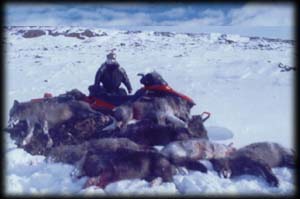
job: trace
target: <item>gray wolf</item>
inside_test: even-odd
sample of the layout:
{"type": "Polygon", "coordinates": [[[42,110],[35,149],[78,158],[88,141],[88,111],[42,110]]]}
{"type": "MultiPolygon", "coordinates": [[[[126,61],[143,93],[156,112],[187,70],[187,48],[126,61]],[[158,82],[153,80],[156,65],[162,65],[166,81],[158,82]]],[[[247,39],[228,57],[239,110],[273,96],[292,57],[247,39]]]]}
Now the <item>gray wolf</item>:
{"type": "Polygon", "coordinates": [[[168,157],[174,162],[178,162],[188,160],[196,160],[207,159],[218,158],[227,157],[231,155],[236,150],[232,145],[232,143],[228,145],[212,142],[206,139],[199,139],[195,138],[195,139],[182,140],[178,141],[174,141],[170,143],[162,148],[161,153],[168,157]]]}
{"type": "Polygon", "coordinates": [[[22,143],[23,146],[27,145],[30,142],[34,132],[35,126],[38,125],[42,128],[43,132],[48,138],[47,147],[51,147],[53,145],[53,141],[49,134],[49,129],[53,128],[54,126],[62,123],[74,117],[84,117],[92,113],[94,114],[98,112],[96,112],[90,108],[89,104],[81,101],[72,100],[64,102],[59,102],[55,99],[50,98],[41,101],[19,102],[15,99],[13,106],[10,110],[9,115],[9,124],[10,126],[14,125],[20,121],[26,121],[27,125],[27,129],[26,136],[22,143]]]}
{"type": "Polygon", "coordinates": [[[76,164],[79,171],[79,177],[84,176],[89,176],[90,178],[87,183],[87,186],[94,185],[104,187],[109,183],[124,179],[132,179],[137,178],[144,179],[148,181],[151,181],[159,177],[165,182],[173,180],[173,175],[176,174],[176,166],[185,166],[189,169],[196,170],[203,172],[207,172],[206,167],[200,163],[191,161],[183,162],[179,165],[174,164],[166,157],[160,153],[154,148],[148,146],[140,145],[126,138],[105,138],[101,139],[97,139],[91,140],[79,145],[66,145],[53,148],[49,154],[49,158],[58,161],[74,164],[76,164]]]}
{"type": "Polygon", "coordinates": [[[229,178],[246,174],[254,175],[263,177],[271,186],[278,186],[279,182],[277,178],[272,171],[271,168],[276,167],[282,167],[295,168],[295,155],[293,150],[286,148],[277,143],[267,142],[261,142],[248,145],[239,149],[233,153],[229,157],[223,158],[214,158],[210,160],[214,168],[218,173],[222,177],[229,178]]]}
{"type": "MultiPolygon", "coordinates": [[[[172,125],[178,127],[182,127],[187,128],[187,123],[189,120],[190,110],[194,104],[190,101],[186,100],[179,96],[171,93],[153,89],[141,89],[136,92],[134,100],[132,100],[114,109],[114,116],[117,121],[117,126],[121,128],[126,127],[127,123],[133,119],[138,120],[149,119],[161,125],[172,125]]],[[[167,86],[166,81],[156,72],[152,72],[142,76],[141,83],[145,85],[145,88],[153,88],[149,86],[167,86]]]]}

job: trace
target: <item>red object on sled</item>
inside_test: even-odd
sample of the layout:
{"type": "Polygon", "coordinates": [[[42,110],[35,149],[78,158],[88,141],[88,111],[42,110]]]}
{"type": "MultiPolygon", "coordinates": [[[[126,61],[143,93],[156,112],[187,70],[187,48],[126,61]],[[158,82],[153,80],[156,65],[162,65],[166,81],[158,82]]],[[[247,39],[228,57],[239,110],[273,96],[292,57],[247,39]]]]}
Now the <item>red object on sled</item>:
{"type": "MultiPolygon", "coordinates": [[[[84,98],[83,101],[84,101],[90,104],[91,107],[95,109],[104,108],[111,109],[115,108],[115,105],[108,103],[99,99],[98,98],[89,96],[89,97],[84,98]]],[[[42,98],[31,99],[31,102],[40,102],[45,100],[46,99],[51,98],[54,96],[50,93],[44,93],[44,97],[42,98]]]]}
{"type": "Polygon", "coordinates": [[[195,105],[195,102],[189,97],[176,91],[169,86],[167,85],[156,85],[152,86],[146,86],[143,88],[147,90],[162,91],[174,94],[186,100],[194,105],[195,105]]]}
{"type": "Polygon", "coordinates": [[[90,104],[91,107],[95,109],[102,108],[112,109],[115,108],[115,105],[108,103],[97,98],[92,96],[90,96],[85,98],[82,100],[90,104]]]}

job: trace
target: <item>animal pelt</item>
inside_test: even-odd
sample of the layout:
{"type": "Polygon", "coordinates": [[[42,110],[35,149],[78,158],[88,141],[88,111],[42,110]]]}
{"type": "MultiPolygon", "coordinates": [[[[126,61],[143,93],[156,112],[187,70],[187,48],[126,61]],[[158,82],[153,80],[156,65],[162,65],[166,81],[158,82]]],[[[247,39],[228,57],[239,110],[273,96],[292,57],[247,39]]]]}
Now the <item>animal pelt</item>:
{"type": "MultiPolygon", "coordinates": [[[[138,178],[150,181],[158,177],[161,177],[163,181],[172,181],[172,176],[176,173],[176,165],[174,164],[166,157],[154,148],[148,146],[140,145],[126,138],[105,138],[101,139],[94,139],[78,145],[66,145],[57,147],[52,149],[47,158],[53,161],[63,162],[71,164],[75,164],[80,172],[80,176],[88,176],[93,178],[88,182],[91,183],[92,179],[97,178],[96,185],[103,187],[109,183],[120,180],[138,178]]],[[[204,172],[208,170],[200,163],[193,161],[186,161],[177,166],[185,166],[189,169],[198,170],[204,172]]]]}
{"type": "MultiPolygon", "coordinates": [[[[114,111],[114,116],[117,120],[120,127],[126,127],[126,126],[130,120],[135,119],[137,120],[150,119],[161,125],[165,125],[170,124],[176,126],[185,127],[189,119],[190,115],[190,111],[194,104],[187,100],[179,96],[162,91],[157,90],[153,90],[149,91],[144,89],[140,89],[135,95],[136,97],[124,104],[115,108],[114,111]]],[[[152,72],[145,75],[141,78],[140,82],[146,86],[154,86],[159,85],[166,86],[167,82],[156,72],[152,72]]]]}
{"type": "Polygon", "coordinates": [[[267,142],[260,142],[258,143],[254,143],[241,148],[235,152],[230,155],[229,157],[212,159],[210,160],[213,165],[213,167],[219,174],[221,176],[228,178],[239,176],[245,174],[260,176],[266,180],[270,186],[279,186],[279,180],[272,171],[271,168],[278,167],[284,167],[295,168],[295,155],[293,150],[284,147],[277,143],[267,142]]]}
{"type": "MultiPolygon", "coordinates": [[[[98,136],[99,131],[112,122],[111,117],[103,114],[98,114],[94,115],[89,115],[88,117],[84,118],[79,117],[73,118],[61,124],[53,126],[49,131],[50,136],[53,140],[53,147],[64,145],[73,145],[80,144],[88,140],[99,137],[98,136]]],[[[26,136],[26,132],[28,128],[26,121],[21,121],[12,127],[4,129],[9,133],[10,137],[14,140],[17,146],[22,148],[26,151],[33,155],[44,155],[49,152],[50,148],[45,147],[47,143],[47,137],[42,131],[42,127],[36,124],[33,135],[30,143],[24,146],[22,142],[26,136]]]]}
{"type": "Polygon", "coordinates": [[[167,144],[172,141],[177,140],[184,140],[190,138],[189,131],[185,128],[176,127],[160,125],[156,123],[151,120],[142,120],[138,122],[135,122],[137,123],[127,125],[127,128],[123,129],[115,129],[112,131],[105,133],[106,132],[100,133],[99,132],[99,137],[112,137],[110,136],[122,138],[127,138],[134,141],[139,144],[148,145],[152,146],[155,145],[163,145],[167,144]]]}
{"type": "Polygon", "coordinates": [[[227,157],[234,153],[236,149],[230,144],[228,145],[223,144],[210,141],[206,139],[203,139],[196,138],[192,139],[177,141],[172,142],[162,148],[161,153],[168,157],[174,162],[179,162],[187,160],[196,160],[207,159],[218,158],[227,157]]]}
{"type": "Polygon", "coordinates": [[[51,149],[47,155],[50,159],[56,162],[61,162],[73,164],[79,160],[88,152],[95,153],[112,152],[116,152],[122,149],[126,150],[143,151],[156,151],[156,149],[151,147],[143,146],[145,145],[140,145],[126,138],[104,138],[100,139],[91,139],[78,144],[62,144],[58,146],[51,149]]]}
{"type": "Polygon", "coordinates": [[[84,94],[79,93],[81,92],[74,90],[66,93],[64,97],[61,95],[57,97],[48,97],[37,99],[33,99],[27,102],[19,102],[15,100],[13,105],[9,112],[9,126],[13,126],[21,121],[26,121],[27,125],[26,136],[22,142],[22,145],[25,146],[30,143],[35,130],[36,126],[40,126],[43,132],[47,137],[48,141],[46,147],[53,147],[53,140],[48,131],[55,126],[63,123],[73,118],[81,118],[86,117],[92,114],[98,114],[96,111],[92,110],[89,104],[76,98],[82,98],[84,94]]]}
{"type": "Polygon", "coordinates": [[[66,145],[57,147],[52,149],[48,156],[49,160],[75,164],[80,161],[80,165],[77,165],[81,171],[81,175],[86,175],[92,177],[101,176],[101,183],[97,186],[104,186],[111,182],[123,179],[139,178],[151,180],[158,176],[162,177],[164,181],[170,181],[175,170],[166,158],[163,157],[156,149],[141,145],[139,145],[125,138],[104,138],[102,139],[94,139],[78,145],[66,145]]]}

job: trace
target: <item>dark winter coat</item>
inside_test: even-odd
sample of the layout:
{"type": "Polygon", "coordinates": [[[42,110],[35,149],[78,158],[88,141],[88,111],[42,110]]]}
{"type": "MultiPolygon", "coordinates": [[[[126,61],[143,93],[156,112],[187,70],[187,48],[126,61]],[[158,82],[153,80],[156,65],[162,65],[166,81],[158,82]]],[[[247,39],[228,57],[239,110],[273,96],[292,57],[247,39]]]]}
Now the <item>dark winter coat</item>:
{"type": "Polygon", "coordinates": [[[122,82],[125,85],[128,91],[131,91],[132,89],[130,82],[126,73],[124,69],[117,63],[112,65],[108,65],[107,63],[103,63],[96,73],[94,85],[99,85],[101,81],[105,90],[109,93],[117,93],[122,82]]]}

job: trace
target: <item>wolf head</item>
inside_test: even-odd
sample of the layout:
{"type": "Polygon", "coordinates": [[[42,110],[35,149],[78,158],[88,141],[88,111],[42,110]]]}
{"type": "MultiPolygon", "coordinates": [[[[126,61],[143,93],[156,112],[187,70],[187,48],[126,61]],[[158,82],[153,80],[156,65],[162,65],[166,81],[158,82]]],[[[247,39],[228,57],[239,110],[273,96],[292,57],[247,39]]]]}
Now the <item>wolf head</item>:
{"type": "Polygon", "coordinates": [[[162,156],[158,155],[159,156],[155,156],[152,160],[152,163],[151,168],[154,168],[152,172],[151,170],[151,178],[161,177],[164,180],[162,181],[168,182],[173,181],[173,175],[177,173],[176,172],[175,168],[170,162],[170,161],[162,156]]]}
{"type": "Polygon", "coordinates": [[[9,119],[8,123],[9,127],[11,127],[17,124],[20,120],[24,120],[25,119],[24,116],[23,111],[24,113],[24,107],[21,103],[16,100],[14,100],[14,103],[12,108],[10,109],[9,114],[9,119]]]}
{"type": "Polygon", "coordinates": [[[219,158],[215,159],[212,159],[210,160],[212,164],[214,169],[218,174],[221,177],[226,178],[230,178],[232,174],[232,171],[230,165],[230,160],[227,158],[219,158]]]}

